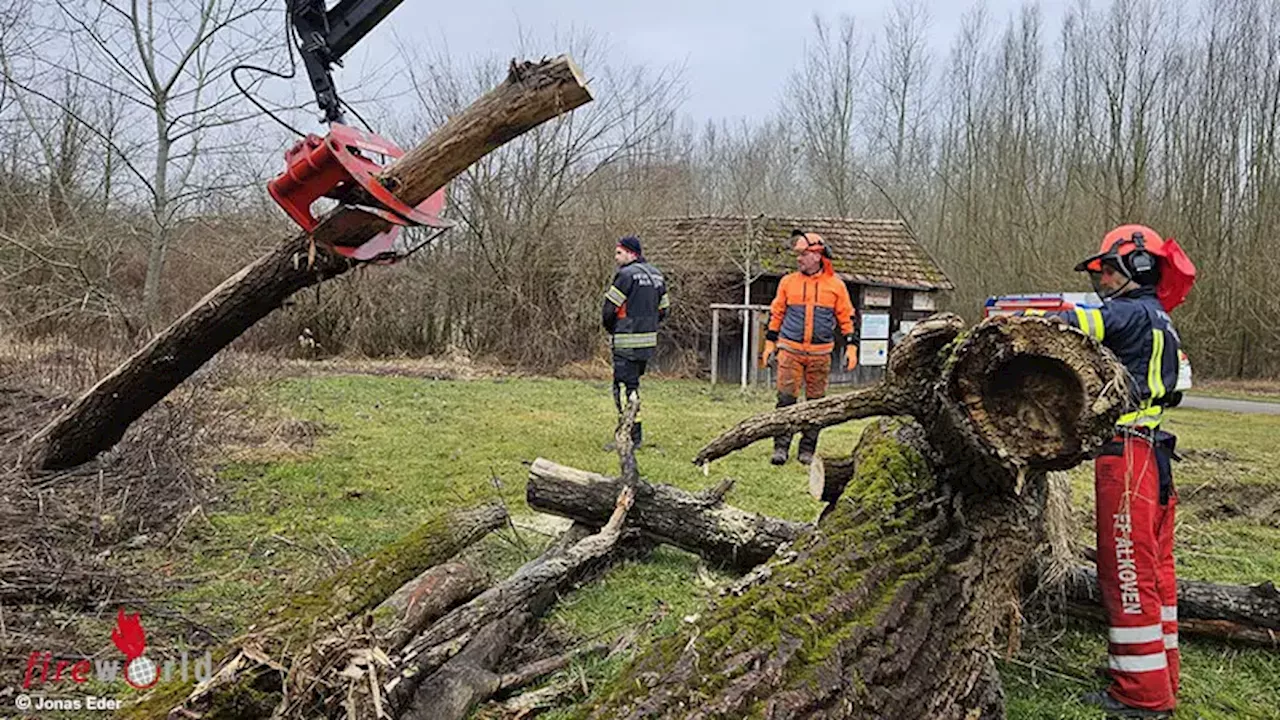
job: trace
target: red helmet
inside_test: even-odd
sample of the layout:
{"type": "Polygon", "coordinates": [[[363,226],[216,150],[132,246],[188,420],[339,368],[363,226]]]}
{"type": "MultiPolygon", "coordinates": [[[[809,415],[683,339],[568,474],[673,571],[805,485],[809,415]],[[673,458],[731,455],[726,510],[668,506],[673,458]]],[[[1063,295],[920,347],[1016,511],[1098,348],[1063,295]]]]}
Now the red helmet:
{"type": "Polygon", "coordinates": [[[793,246],[793,251],[798,254],[806,252],[816,252],[821,253],[823,257],[830,258],[832,257],[831,253],[822,236],[812,232],[806,232],[796,229],[791,232],[791,237],[794,241],[793,246]]]}
{"type": "Polygon", "coordinates": [[[1149,227],[1135,224],[1128,224],[1114,228],[1103,237],[1098,253],[1085,259],[1075,266],[1075,270],[1101,274],[1103,263],[1111,265],[1129,279],[1137,283],[1155,286],[1158,298],[1166,311],[1171,311],[1183,302],[1195,280],[1195,267],[1180,246],[1172,238],[1165,240],[1149,227]]]}

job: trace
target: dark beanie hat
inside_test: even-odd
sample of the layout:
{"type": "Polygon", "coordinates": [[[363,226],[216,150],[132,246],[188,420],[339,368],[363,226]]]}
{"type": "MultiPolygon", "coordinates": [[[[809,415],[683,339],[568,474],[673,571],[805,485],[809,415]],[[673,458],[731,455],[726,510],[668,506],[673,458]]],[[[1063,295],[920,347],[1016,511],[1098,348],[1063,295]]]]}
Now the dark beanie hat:
{"type": "Polygon", "coordinates": [[[639,238],[633,235],[629,235],[622,238],[618,241],[617,245],[633,253],[638,256],[642,256],[641,244],[639,238]]]}

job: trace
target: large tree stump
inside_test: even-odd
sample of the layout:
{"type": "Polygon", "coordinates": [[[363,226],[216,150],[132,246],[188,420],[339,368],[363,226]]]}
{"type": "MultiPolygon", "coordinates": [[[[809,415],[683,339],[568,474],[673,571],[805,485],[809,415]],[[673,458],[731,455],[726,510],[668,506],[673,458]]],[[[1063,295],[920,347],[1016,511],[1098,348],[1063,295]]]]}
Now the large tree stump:
{"type": "MultiPolygon", "coordinates": [[[[312,241],[305,233],[287,239],[224,282],[30,438],[25,447],[24,465],[36,470],[57,470],[77,465],[112,447],[138,418],[217,353],[299,290],[340,275],[356,265],[335,254],[319,252],[311,263],[312,241]]],[[[453,118],[384,171],[379,180],[411,207],[445,186],[452,178],[496,148],[544,122],[575,109],[592,99],[580,72],[570,58],[564,56],[540,63],[513,64],[506,80],[453,118]]],[[[365,213],[340,209],[326,216],[314,234],[316,245],[357,245],[385,230],[388,223],[365,213]]]]}
{"type": "Polygon", "coordinates": [[[959,319],[943,315],[920,324],[893,354],[886,382],[869,390],[773,412],[746,421],[711,444],[699,462],[776,433],[879,412],[914,415],[916,421],[882,420],[867,429],[854,452],[854,474],[840,499],[812,532],[793,543],[794,553],[775,559],[746,586],[673,636],[655,643],[577,716],[595,718],[935,718],[944,720],[1003,717],[1003,695],[992,659],[993,634],[1002,623],[1017,614],[1021,575],[1041,538],[1046,470],[1072,466],[1106,440],[1128,397],[1123,367],[1084,334],[1042,318],[992,318],[960,338],[959,319]]]}

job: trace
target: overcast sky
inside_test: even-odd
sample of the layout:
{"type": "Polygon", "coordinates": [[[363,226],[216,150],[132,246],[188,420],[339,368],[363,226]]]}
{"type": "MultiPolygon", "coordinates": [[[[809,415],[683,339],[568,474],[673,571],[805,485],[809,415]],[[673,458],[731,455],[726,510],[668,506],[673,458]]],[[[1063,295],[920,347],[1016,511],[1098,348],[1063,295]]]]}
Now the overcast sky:
{"type": "MultiPolygon", "coordinates": [[[[698,123],[709,119],[762,118],[773,112],[789,73],[799,65],[805,41],[811,37],[814,13],[834,22],[842,12],[852,14],[866,33],[877,32],[892,2],[887,0],[857,2],[828,0],[547,0],[406,0],[350,54],[338,85],[341,93],[344,80],[377,67],[377,77],[391,88],[402,88],[405,82],[392,58],[396,42],[447,44],[451,55],[514,55],[520,34],[540,40],[537,50],[551,56],[564,50],[549,41],[554,34],[572,27],[587,28],[607,39],[610,58],[654,67],[682,66],[686,98],[681,110],[698,123]]],[[[972,6],[971,0],[929,0],[930,34],[936,63],[943,59],[964,13],[972,6]]],[[[993,24],[1000,26],[1023,5],[1022,0],[985,0],[993,24]]],[[[1056,28],[1066,2],[1042,0],[1039,4],[1049,28],[1056,28]]]]}

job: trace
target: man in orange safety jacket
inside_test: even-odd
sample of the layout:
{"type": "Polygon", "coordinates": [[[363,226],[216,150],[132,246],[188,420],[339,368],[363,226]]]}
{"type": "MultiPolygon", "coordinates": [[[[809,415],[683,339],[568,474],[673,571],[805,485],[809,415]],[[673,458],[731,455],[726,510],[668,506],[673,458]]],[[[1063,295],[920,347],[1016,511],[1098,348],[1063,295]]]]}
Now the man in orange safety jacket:
{"type": "MultiPolygon", "coordinates": [[[[807,401],[822,398],[826,393],[837,332],[844,340],[846,347],[846,366],[850,371],[856,367],[857,353],[853,306],[846,285],[834,273],[831,253],[821,235],[794,229],[791,236],[799,270],[783,276],[771,305],[771,311],[762,358],[762,364],[777,365],[777,408],[796,405],[802,387],[807,401]]],[[[803,431],[799,444],[797,459],[802,464],[810,463],[816,450],[819,429],[803,431]]],[[[776,436],[771,464],[782,465],[788,460],[792,435],[776,436]]]]}

